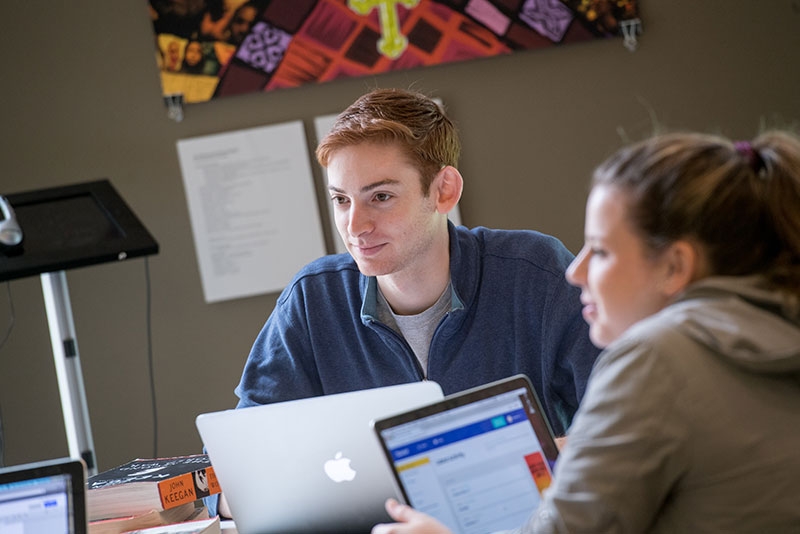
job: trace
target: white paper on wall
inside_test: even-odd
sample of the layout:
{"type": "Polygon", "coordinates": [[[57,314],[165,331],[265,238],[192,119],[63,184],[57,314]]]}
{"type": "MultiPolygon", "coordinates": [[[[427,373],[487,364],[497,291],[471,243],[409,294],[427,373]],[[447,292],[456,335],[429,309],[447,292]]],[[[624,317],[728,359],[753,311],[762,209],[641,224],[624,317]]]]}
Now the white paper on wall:
{"type": "Polygon", "coordinates": [[[281,291],[302,266],[326,252],[304,129],[301,120],[286,123],[179,140],[177,146],[205,300],[211,302],[281,291]]]}

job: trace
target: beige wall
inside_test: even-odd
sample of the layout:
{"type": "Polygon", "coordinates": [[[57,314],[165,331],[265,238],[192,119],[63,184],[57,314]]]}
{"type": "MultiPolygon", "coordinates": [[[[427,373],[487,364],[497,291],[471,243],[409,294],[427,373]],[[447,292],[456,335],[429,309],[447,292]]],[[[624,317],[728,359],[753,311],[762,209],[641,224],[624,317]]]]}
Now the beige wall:
{"type": "MultiPolygon", "coordinates": [[[[339,111],[369,87],[412,86],[441,97],[462,129],[464,153],[460,167],[467,182],[460,210],[466,225],[538,229],[558,236],[574,251],[580,247],[586,186],[590,170],[627,137],[642,137],[652,130],[654,118],[668,128],[716,131],[738,138],[752,137],[762,123],[787,125],[800,120],[800,3],[796,0],[733,1],[729,0],[642,0],[643,31],[638,52],[629,53],[618,39],[585,43],[503,57],[267,93],[234,97],[187,107],[181,124],[168,119],[162,102],[145,0],[51,2],[12,2],[0,38],[4,70],[0,87],[0,192],[10,193],[108,177],[160,243],[161,253],[148,259],[152,294],[152,335],[159,434],[157,455],[192,453],[202,447],[193,424],[197,413],[234,406],[233,391],[252,341],[275,303],[276,294],[211,304],[204,304],[175,143],[180,138],[303,119],[313,143],[313,117],[339,111]]],[[[99,468],[154,454],[147,353],[145,260],[74,269],[67,275],[99,468]]],[[[0,350],[0,406],[5,433],[7,465],[68,454],[39,278],[31,277],[9,283],[16,319],[10,338],[0,350]]],[[[5,283],[0,288],[0,339],[11,318],[5,283]]]]}

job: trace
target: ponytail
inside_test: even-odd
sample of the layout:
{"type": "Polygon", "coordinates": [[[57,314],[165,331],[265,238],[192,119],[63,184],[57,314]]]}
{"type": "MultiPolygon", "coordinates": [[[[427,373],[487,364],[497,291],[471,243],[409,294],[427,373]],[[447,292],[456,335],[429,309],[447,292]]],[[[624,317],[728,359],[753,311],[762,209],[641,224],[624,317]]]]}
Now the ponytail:
{"type": "Polygon", "coordinates": [[[771,131],[763,134],[753,141],[753,148],[763,162],[763,170],[757,177],[764,182],[764,201],[771,220],[771,225],[781,244],[781,248],[771,266],[766,273],[772,283],[800,294],[800,139],[785,132],[771,131]]]}

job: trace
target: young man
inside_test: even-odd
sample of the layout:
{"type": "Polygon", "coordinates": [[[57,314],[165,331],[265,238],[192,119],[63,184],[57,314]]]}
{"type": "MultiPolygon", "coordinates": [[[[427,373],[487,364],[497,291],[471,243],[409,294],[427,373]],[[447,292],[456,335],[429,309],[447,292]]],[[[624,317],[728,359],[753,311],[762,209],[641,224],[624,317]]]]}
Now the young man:
{"type": "Polygon", "coordinates": [[[580,402],[597,350],[589,341],[586,323],[582,319],[578,291],[565,282],[564,273],[573,256],[557,239],[532,231],[510,231],[457,227],[447,221],[447,213],[457,205],[464,182],[456,167],[460,146],[456,129],[437,104],[425,95],[394,89],[380,89],[363,96],[342,113],[317,150],[317,158],[326,169],[337,229],[350,254],[323,256],[302,269],[280,295],[273,312],[254,343],[236,392],[240,407],[427,379],[437,381],[448,394],[517,373],[526,373],[535,386],[556,434],[563,434],[580,402]]]}
{"type": "MultiPolygon", "coordinates": [[[[317,149],[317,159],[327,169],[328,183],[337,229],[349,253],[323,257],[304,267],[282,293],[252,348],[236,393],[241,407],[428,379],[439,383],[446,395],[518,373],[526,373],[535,387],[556,435],[564,434],[577,408],[598,350],[590,343],[587,324],[582,318],[578,290],[567,283],[563,275],[574,256],[555,238],[532,231],[507,231],[453,226],[446,217],[460,199],[464,180],[456,167],[461,147],[455,127],[435,102],[424,95],[395,89],[368,92],[343,112],[317,149]]],[[[208,501],[210,512],[214,514],[216,502],[208,501]]]]}

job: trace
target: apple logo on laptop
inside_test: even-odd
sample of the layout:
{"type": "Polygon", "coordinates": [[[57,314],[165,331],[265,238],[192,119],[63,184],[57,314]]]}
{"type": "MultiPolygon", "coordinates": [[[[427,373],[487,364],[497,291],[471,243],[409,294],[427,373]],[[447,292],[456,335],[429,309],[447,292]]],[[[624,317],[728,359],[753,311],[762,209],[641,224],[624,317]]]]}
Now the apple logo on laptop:
{"type": "Polygon", "coordinates": [[[324,465],[324,471],[329,478],[335,482],[352,481],[356,475],[356,471],[350,467],[351,460],[348,458],[343,456],[341,451],[336,453],[334,458],[326,461],[324,465]]]}

